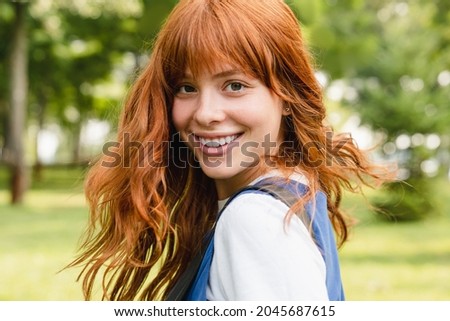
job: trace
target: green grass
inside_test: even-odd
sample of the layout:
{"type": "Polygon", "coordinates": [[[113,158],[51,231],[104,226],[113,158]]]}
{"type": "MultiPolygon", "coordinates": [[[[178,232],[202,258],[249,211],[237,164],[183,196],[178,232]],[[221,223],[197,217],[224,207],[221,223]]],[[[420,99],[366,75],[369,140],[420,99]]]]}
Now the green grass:
{"type": "Polygon", "coordinates": [[[353,230],[349,242],[345,244],[340,253],[342,275],[346,290],[348,300],[450,300],[450,208],[447,201],[450,195],[449,182],[439,182],[435,203],[439,206],[441,215],[432,215],[426,220],[417,222],[401,223],[394,223],[380,222],[368,211],[367,206],[361,197],[349,196],[345,204],[360,221],[353,230]]]}
{"type": "Polygon", "coordinates": [[[75,282],[78,270],[74,269],[61,271],[74,257],[78,245],[78,241],[85,225],[87,214],[80,183],[78,181],[79,171],[66,170],[57,170],[47,173],[45,179],[40,184],[46,184],[47,188],[33,188],[27,193],[24,204],[16,207],[9,206],[9,194],[4,190],[0,190],[0,265],[2,271],[0,275],[0,300],[82,300],[80,285],[75,282]]]}
{"type": "MultiPolygon", "coordinates": [[[[59,168],[45,171],[42,182],[33,184],[27,194],[23,205],[15,207],[8,205],[9,195],[4,188],[6,176],[0,169],[0,300],[82,300],[81,285],[75,282],[79,270],[73,269],[59,271],[75,257],[79,240],[87,219],[87,211],[81,186],[82,171],[59,168]]],[[[340,253],[342,274],[348,300],[450,300],[450,206],[447,201],[450,197],[450,183],[440,182],[436,189],[436,204],[441,208],[441,215],[432,217],[426,221],[411,223],[387,223],[378,221],[368,210],[367,205],[362,197],[352,196],[347,197],[344,204],[359,220],[359,224],[354,228],[349,241],[345,244],[340,253]]]]}

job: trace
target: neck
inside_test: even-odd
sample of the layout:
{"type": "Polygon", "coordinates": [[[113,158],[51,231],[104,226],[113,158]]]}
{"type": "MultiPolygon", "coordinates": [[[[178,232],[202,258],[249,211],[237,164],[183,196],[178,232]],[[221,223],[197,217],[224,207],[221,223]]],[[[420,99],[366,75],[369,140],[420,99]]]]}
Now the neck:
{"type": "Polygon", "coordinates": [[[229,178],[223,179],[215,179],[215,183],[218,196],[218,199],[221,200],[225,199],[229,197],[238,190],[246,186],[254,180],[261,175],[265,174],[269,169],[264,166],[264,161],[263,164],[258,166],[250,167],[237,175],[229,178]]]}

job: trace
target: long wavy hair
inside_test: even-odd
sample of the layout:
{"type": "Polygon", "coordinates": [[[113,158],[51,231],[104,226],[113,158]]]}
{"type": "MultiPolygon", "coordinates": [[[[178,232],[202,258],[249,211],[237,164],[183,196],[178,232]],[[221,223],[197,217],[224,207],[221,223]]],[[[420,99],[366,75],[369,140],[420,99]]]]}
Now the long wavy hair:
{"type": "Polygon", "coordinates": [[[194,76],[205,70],[211,71],[221,62],[237,66],[247,73],[259,79],[282,99],[291,112],[284,120],[284,140],[289,143],[281,147],[277,159],[279,169],[296,168],[308,178],[310,193],[295,206],[299,208],[319,190],[327,194],[329,216],[341,244],[347,239],[349,223],[340,207],[343,188],[355,190],[354,183],[380,177],[348,135],[336,135],[323,123],[326,115],[320,86],[316,79],[309,54],[304,44],[298,20],[283,0],[181,0],[168,17],[155,41],[149,61],[132,87],[123,108],[118,130],[117,143],[110,146],[90,169],[85,184],[85,191],[90,209],[90,221],[80,255],[70,266],[84,265],[80,274],[85,298],[91,300],[96,279],[100,276],[104,300],[163,299],[168,290],[173,286],[195,254],[201,249],[204,236],[213,226],[218,208],[214,182],[201,171],[192,154],[179,139],[171,120],[171,110],[176,86],[188,67],[194,76]]]}

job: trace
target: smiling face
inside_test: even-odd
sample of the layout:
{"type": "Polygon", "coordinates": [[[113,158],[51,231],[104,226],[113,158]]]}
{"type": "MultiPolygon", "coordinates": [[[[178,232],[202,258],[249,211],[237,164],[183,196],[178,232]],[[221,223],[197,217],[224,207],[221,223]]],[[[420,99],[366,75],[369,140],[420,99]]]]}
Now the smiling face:
{"type": "Polygon", "coordinates": [[[264,169],[263,162],[259,163],[261,157],[275,154],[282,138],[281,127],[283,112],[281,99],[277,96],[259,80],[229,65],[222,65],[213,72],[203,72],[195,79],[188,69],[183,79],[179,82],[173,104],[172,115],[173,122],[182,139],[194,153],[204,173],[215,181],[219,197],[223,198],[227,197],[237,189],[245,185],[255,178],[264,169]]]}

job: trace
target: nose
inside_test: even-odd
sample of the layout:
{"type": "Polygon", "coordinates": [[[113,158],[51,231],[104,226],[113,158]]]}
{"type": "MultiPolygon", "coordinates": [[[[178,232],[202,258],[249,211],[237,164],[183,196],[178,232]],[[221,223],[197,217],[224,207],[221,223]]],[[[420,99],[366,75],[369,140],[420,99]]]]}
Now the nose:
{"type": "Polygon", "coordinates": [[[221,106],[221,99],[216,95],[212,92],[205,90],[199,95],[199,99],[197,108],[194,115],[194,119],[199,125],[204,126],[210,126],[215,123],[219,123],[225,119],[226,115],[224,110],[221,106]]]}

